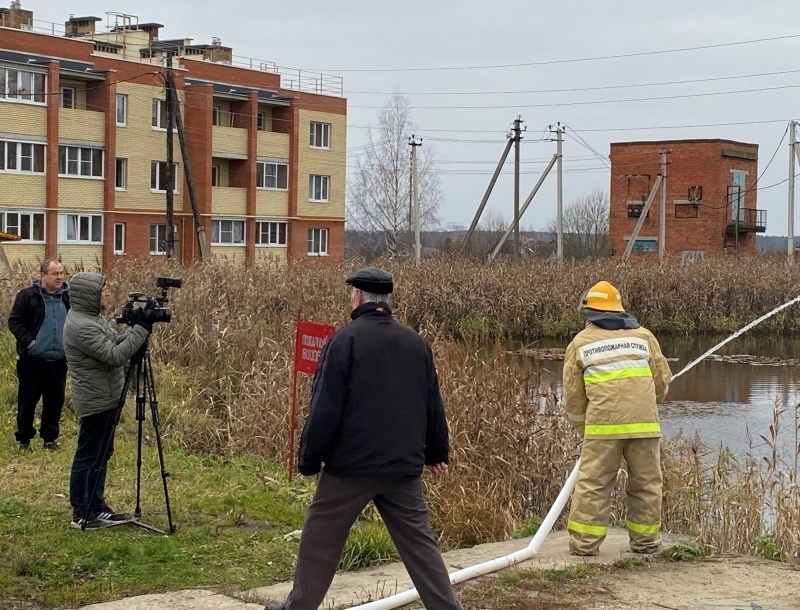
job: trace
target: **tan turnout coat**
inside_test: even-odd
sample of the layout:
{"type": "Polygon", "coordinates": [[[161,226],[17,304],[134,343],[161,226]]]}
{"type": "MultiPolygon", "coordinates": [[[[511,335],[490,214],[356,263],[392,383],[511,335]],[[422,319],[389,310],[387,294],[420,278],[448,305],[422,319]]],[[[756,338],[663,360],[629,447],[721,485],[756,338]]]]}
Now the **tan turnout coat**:
{"type": "Polygon", "coordinates": [[[657,407],[657,403],[665,399],[671,375],[669,365],[652,333],[643,327],[632,329],[606,330],[589,322],[566,349],[563,378],[566,412],[577,433],[587,439],[653,438],[661,436],[657,407]]]}

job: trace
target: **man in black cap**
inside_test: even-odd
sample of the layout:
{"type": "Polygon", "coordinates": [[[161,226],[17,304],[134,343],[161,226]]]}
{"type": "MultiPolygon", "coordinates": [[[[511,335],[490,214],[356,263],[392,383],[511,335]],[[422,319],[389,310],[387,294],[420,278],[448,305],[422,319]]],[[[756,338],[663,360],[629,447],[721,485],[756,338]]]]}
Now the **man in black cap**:
{"type": "Polygon", "coordinates": [[[312,388],[311,409],[302,432],[298,464],[299,472],[310,477],[323,470],[303,525],[293,587],[283,605],[267,604],[266,610],[318,610],[330,585],[351,527],[370,500],[376,505],[425,606],[439,610],[456,610],[461,608],[453,593],[446,568],[432,532],[428,510],[423,497],[421,475],[425,465],[434,474],[446,473],[449,451],[447,426],[431,349],[416,332],[394,320],[387,301],[393,289],[392,274],[370,266],[348,278],[352,322],[337,331],[323,346],[312,388]]]}

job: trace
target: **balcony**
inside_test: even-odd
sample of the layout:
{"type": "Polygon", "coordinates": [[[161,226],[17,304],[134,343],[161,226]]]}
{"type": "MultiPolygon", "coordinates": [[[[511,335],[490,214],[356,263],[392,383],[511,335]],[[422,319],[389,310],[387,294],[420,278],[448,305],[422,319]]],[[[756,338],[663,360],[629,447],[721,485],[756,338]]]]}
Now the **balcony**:
{"type": "Polygon", "coordinates": [[[258,155],[267,157],[288,159],[290,155],[290,138],[289,134],[279,133],[275,132],[259,131],[257,134],[258,155]]]}
{"type": "Polygon", "coordinates": [[[762,233],[766,231],[767,217],[767,211],[747,208],[739,208],[738,219],[734,212],[734,218],[728,220],[726,231],[728,233],[742,233],[753,232],[762,233]]]}
{"type": "Polygon", "coordinates": [[[246,207],[247,189],[234,187],[213,187],[211,192],[212,194],[212,213],[216,215],[222,215],[226,214],[237,215],[242,215],[246,214],[246,207]]]}
{"type": "Polygon", "coordinates": [[[105,141],[105,114],[101,112],[89,110],[71,109],[61,108],[59,111],[59,139],[66,139],[88,141],[102,143],[105,141]]]}
{"type": "Polygon", "coordinates": [[[246,158],[247,154],[247,130],[242,128],[218,126],[212,126],[212,154],[217,156],[234,155],[234,158],[246,158]]]}

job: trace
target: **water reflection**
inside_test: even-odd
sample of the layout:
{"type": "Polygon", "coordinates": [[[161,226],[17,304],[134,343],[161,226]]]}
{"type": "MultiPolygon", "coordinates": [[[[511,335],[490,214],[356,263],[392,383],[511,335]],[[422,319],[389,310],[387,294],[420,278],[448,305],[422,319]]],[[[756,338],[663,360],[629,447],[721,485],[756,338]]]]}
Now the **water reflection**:
{"type": "MultiPolygon", "coordinates": [[[[664,435],[670,437],[682,430],[685,437],[699,433],[701,439],[712,448],[727,447],[736,454],[747,452],[752,444],[754,455],[766,455],[770,452],[759,435],[769,436],[776,406],[786,410],[779,418],[778,445],[785,461],[794,462],[795,429],[800,415],[796,406],[800,400],[800,367],[760,366],[706,360],[671,383],[667,403],[660,407],[664,435]]],[[[791,359],[800,356],[800,340],[777,337],[743,336],[724,346],[718,354],[745,354],[791,359]]],[[[691,361],[724,338],[706,337],[679,338],[659,337],[662,348],[670,363],[673,372],[678,372],[691,361]]],[[[543,363],[547,378],[551,380],[560,396],[563,362],[549,361],[543,363]]],[[[563,343],[553,342],[552,346],[563,346],[563,343]]],[[[540,343],[542,347],[550,344],[540,343]]]]}

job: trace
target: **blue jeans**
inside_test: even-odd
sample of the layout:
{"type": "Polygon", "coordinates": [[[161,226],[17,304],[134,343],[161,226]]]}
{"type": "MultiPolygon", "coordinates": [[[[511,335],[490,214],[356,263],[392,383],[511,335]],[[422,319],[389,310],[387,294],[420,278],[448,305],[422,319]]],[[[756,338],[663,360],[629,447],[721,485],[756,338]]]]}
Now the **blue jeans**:
{"type": "Polygon", "coordinates": [[[70,480],[70,500],[73,510],[73,518],[83,518],[86,514],[86,509],[89,505],[89,516],[110,510],[104,499],[104,493],[108,461],[113,454],[114,449],[113,428],[118,409],[114,408],[107,411],[81,418],[76,451],[72,466],[70,480]],[[101,455],[105,447],[105,439],[110,435],[108,452],[105,456],[101,455]],[[90,499],[96,476],[97,480],[94,496],[90,499]]]}

